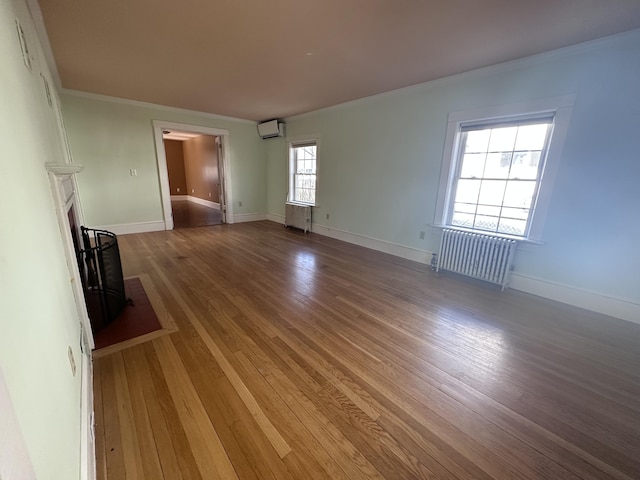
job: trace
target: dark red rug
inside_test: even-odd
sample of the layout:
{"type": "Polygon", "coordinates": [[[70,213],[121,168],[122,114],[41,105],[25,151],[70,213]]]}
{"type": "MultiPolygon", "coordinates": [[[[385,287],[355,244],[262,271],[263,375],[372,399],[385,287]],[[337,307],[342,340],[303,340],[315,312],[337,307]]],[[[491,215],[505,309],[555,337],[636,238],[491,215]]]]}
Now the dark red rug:
{"type": "Polygon", "coordinates": [[[123,311],[113,322],[103,329],[94,335],[95,349],[97,350],[127,341],[158,330],[163,329],[154,311],[140,279],[136,277],[125,279],[125,290],[127,297],[133,301],[133,305],[127,305],[123,311]]]}

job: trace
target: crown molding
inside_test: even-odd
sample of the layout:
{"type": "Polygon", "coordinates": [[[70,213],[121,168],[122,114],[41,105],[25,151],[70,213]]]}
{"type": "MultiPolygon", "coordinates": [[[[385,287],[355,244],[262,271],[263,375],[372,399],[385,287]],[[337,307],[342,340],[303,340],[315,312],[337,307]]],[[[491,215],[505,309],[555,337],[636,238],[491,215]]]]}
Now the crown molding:
{"type": "Polygon", "coordinates": [[[65,95],[94,100],[143,108],[159,110],[176,113],[194,115],[206,118],[228,121],[245,124],[256,125],[257,122],[250,120],[216,114],[207,112],[186,109],[147,102],[100,94],[70,89],[61,88],[60,92],[65,95]]]}

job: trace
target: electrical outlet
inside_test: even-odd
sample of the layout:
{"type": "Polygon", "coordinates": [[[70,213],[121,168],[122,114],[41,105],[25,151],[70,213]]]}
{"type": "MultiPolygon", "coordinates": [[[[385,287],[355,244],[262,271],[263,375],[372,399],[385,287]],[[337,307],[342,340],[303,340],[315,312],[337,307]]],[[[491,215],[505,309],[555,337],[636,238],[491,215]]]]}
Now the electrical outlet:
{"type": "Polygon", "coordinates": [[[425,238],[425,231],[420,231],[419,235],[419,239],[424,240],[425,238]]]}
{"type": "Polygon", "coordinates": [[[208,195],[210,198],[212,196],[211,192],[209,192],[208,195]]]}
{"type": "Polygon", "coordinates": [[[194,193],[195,193],[195,189],[191,189],[191,192],[194,193]]]}
{"type": "Polygon", "coordinates": [[[73,377],[76,373],[76,365],[73,352],[71,346],[68,346],[68,356],[72,373],[73,377]]]}
{"type": "Polygon", "coordinates": [[[180,192],[180,188],[178,186],[176,189],[177,194],[178,193],[180,192]]]}
{"type": "Polygon", "coordinates": [[[132,168],[131,170],[130,168],[130,176],[137,176],[137,170],[132,168]]]}

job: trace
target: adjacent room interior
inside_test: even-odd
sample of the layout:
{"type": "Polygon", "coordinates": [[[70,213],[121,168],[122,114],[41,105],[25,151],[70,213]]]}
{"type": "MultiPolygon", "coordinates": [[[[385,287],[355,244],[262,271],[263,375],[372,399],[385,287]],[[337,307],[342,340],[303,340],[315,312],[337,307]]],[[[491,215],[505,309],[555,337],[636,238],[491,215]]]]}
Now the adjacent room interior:
{"type": "Polygon", "coordinates": [[[0,478],[5,479],[403,479],[640,479],[640,226],[639,221],[640,3],[599,0],[364,2],[167,2],[96,3],[67,0],[8,0],[0,4],[0,172],[8,179],[0,194],[0,478]]]}

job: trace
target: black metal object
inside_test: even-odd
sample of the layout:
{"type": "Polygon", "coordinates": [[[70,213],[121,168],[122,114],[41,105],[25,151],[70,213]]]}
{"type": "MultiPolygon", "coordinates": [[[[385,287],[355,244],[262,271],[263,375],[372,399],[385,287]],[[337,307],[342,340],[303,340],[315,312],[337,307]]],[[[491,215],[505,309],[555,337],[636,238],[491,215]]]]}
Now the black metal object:
{"type": "Polygon", "coordinates": [[[118,317],[129,301],[126,297],[119,249],[116,235],[109,231],[87,228],[82,225],[81,230],[83,249],[76,253],[88,312],[94,332],[103,328],[118,317]]]}

